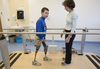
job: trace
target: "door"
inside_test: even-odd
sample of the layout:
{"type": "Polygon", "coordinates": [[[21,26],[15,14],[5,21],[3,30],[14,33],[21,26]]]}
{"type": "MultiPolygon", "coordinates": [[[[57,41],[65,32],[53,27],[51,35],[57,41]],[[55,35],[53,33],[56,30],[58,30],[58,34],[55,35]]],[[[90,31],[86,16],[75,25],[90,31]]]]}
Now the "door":
{"type": "MultiPolygon", "coordinates": [[[[1,17],[0,18],[0,32],[3,32],[2,28],[1,17]]],[[[2,36],[2,34],[0,34],[0,39],[2,36]]]]}

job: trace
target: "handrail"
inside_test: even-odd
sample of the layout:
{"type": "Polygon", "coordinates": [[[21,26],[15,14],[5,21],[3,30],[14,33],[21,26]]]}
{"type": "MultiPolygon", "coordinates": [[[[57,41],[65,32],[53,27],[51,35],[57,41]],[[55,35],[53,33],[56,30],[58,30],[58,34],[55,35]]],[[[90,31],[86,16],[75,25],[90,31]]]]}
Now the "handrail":
{"type": "Polygon", "coordinates": [[[71,32],[67,33],[69,32],[65,33],[64,31],[64,33],[60,32],[0,32],[0,34],[71,34],[84,35],[100,35],[100,32],[90,32],[78,33],[69,33],[71,32]]]}
{"type": "MultiPolygon", "coordinates": [[[[13,29],[9,28],[5,28],[2,30],[24,30],[22,29],[29,30],[36,30],[36,28],[32,28],[28,29],[29,28],[25,28],[15,29],[17,28],[13,29]]],[[[63,30],[65,28],[47,28],[47,30],[63,30]]],[[[100,28],[87,28],[89,30],[100,30],[100,28]]],[[[86,29],[84,28],[76,28],[76,30],[81,30],[86,29]]]]}

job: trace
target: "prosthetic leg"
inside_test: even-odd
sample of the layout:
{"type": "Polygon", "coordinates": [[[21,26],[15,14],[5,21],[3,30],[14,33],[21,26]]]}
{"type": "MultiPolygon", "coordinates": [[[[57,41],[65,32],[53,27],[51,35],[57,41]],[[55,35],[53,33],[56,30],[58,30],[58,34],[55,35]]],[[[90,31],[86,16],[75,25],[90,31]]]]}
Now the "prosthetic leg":
{"type": "Polygon", "coordinates": [[[43,46],[44,46],[44,50],[45,56],[45,58],[47,53],[48,47],[45,42],[42,42],[43,46]]]}
{"type": "Polygon", "coordinates": [[[45,61],[52,61],[52,59],[47,57],[46,55],[47,55],[48,46],[47,46],[46,42],[42,42],[43,46],[44,46],[44,50],[45,56],[43,59],[45,61]]]}
{"type": "Polygon", "coordinates": [[[35,57],[33,63],[32,61],[32,65],[41,66],[41,63],[37,62],[36,59],[37,54],[40,48],[40,46],[36,46],[35,57]]]}
{"type": "Polygon", "coordinates": [[[41,42],[43,44],[44,48],[45,57],[42,59],[45,61],[51,61],[52,59],[47,57],[47,55],[46,57],[48,47],[45,42],[41,41],[43,40],[39,41],[37,40],[39,39],[38,36],[36,36],[36,48],[34,62],[33,60],[32,64],[37,66],[41,66],[41,63],[40,63],[36,61],[36,57],[41,45],[41,42]]]}

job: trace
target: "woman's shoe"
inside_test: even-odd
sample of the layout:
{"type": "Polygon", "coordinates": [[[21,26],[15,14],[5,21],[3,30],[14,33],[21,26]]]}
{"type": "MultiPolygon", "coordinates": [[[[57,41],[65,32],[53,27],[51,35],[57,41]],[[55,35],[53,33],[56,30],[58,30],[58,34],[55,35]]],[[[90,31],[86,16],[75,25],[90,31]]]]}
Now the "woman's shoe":
{"type": "Polygon", "coordinates": [[[66,66],[67,65],[71,65],[64,62],[62,62],[61,65],[66,66]]]}

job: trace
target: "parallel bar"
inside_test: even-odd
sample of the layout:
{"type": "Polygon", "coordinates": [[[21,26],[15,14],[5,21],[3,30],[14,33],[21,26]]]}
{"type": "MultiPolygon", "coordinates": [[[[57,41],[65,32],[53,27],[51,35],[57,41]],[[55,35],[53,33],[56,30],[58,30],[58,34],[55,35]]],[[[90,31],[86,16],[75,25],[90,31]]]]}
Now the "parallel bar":
{"type": "Polygon", "coordinates": [[[2,64],[0,68],[3,68],[5,65],[5,69],[10,69],[10,67],[9,56],[8,49],[7,42],[5,38],[1,40],[0,41],[0,48],[2,56],[3,62],[3,66],[2,64]]]}
{"type": "Polygon", "coordinates": [[[85,56],[93,63],[93,65],[98,69],[100,69],[100,66],[88,55],[85,56]]]}
{"type": "Polygon", "coordinates": [[[82,33],[67,33],[55,32],[56,33],[48,32],[0,32],[0,34],[73,34],[82,35],[86,35],[84,34],[89,35],[100,35],[100,32],[94,32],[88,33],[90,32],[82,33]]]}
{"type": "MultiPolygon", "coordinates": [[[[16,29],[9,28],[5,28],[2,30],[24,30],[22,29],[27,30],[36,30],[36,28],[30,28],[32,29],[26,28],[19,28],[21,29],[14,28],[16,29]]],[[[63,30],[65,28],[47,28],[47,30],[63,30]]],[[[85,28],[78,28],[75,30],[83,30],[85,28]]]]}
{"type": "MultiPolygon", "coordinates": [[[[84,47],[85,45],[86,35],[82,35],[81,47],[81,56],[83,53],[84,47]]],[[[86,31],[87,27],[85,30],[83,30],[84,33],[88,31],[86,31]]]]}
{"type": "Polygon", "coordinates": [[[100,65],[100,60],[98,60],[94,55],[90,55],[97,61],[100,65]]]}
{"type": "Polygon", "coordinates": [[[22,39],[23,43],[24,53],[28,52],[26,50],[26,41],[25,34],[22,34],[22,39]]]}
{"type": "MultiPolygon", "coordinates": [[[[47,28],[47,30],[63,30],[65,28],[47,28]]],[[[25,28],[18,29],[14,28],[16,29],[6,28],[2,29],[5,30],[22,30],[25,28]]],[[[89,30],[100,30],[100,28],[86,28],[89,30]]],[[[75,30],[83,30],[85,28],[78,28],[75,30]]],[[[29,29],[25,29],[26,30],[36,30],[36,28],[31,29],[33,28],[29,29]]]]}

